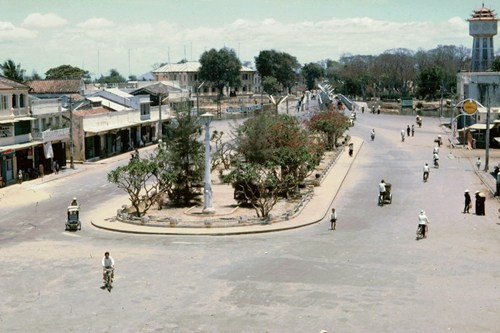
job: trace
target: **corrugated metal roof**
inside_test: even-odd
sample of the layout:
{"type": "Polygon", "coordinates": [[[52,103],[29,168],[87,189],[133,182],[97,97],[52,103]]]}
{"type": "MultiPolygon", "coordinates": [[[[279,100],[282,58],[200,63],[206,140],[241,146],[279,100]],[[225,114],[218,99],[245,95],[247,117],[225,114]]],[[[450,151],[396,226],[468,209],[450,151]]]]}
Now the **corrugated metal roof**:
{"type": "Polygon", "coordinates": [[[117,88],[109,88],[104,90],[107,91],[113,94],[123,98],[129,98],[134,96],[121,90],[117,88]]]}
{"type": "Polygon", "coordinates": [[[94,96],[96,97],[87,97],[87,99],[94,103],[99,102],[100,102],[102,106],[113,110],[116,111],[121,111],[131,109],[127,107],[117,103],[111,101],[107,99],[103,98],[99,96],[94,96]]]}

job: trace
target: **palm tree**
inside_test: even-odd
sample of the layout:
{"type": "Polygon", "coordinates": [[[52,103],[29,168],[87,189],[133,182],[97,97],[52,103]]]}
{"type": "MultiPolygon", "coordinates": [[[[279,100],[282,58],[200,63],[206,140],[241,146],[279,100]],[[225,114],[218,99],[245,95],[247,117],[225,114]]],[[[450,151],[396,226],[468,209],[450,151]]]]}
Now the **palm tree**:
{"type": "Polygon", "coordinates": [[[4,76],[15,81],[22,82],[24,81],[23,74],[24,70],[21,69],[21,64],[16,65],[14,61],[10,59],[9,59],[2,64],[0,64],[0,68],[2,71],[4,76]]]}

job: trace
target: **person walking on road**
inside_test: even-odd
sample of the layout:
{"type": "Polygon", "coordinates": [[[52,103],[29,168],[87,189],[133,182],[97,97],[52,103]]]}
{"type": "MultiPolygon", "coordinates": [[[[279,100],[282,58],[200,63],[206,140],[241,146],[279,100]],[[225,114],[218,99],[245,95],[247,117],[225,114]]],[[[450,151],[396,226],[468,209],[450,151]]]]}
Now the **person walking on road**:
{"type": "Polygon", "coordinates": [[[480,157],[478,157],[475,163],[475,164],[476,165],[478,172],[481,166],[481,161],[480,157]]]}
{"type": "Polygon", "coordinates": [[[336,226],[337,216],[335,208],[332,208],[331,214],[330,216],[331,230],[336,230],[336,226]]]}
{"type": "Polygon", "coordinates": [[[426,182],[427,182],[427,180],[429,176],[430,168],[428,164],[429,163],[425,163],[424,167],[423,168],[423,181],[426,182]]]}
{"type": "Polygon", "coordinates": [[[423,238],[427,237],[429,221],[426,215],[424,210],[421,210],[419,215],[418,218],[418,230],[419,228],[423,238]]]}
{"type": "Polygon", "coordinates": [[[465,202],[464,209],[463,213],[469,213],[469,211],[471,204],[471,199],[468,188],[466,189],[464,193],[465,202]]]}
{"type": "Polygon", "coordinates": [[[415,128],[414,124],[412,124],[411,129],[411,136],[413,137],[415,132],[415,128]]]}
{"type": "Polygon", "coordinates": [[[383,178],[379,184],[379,205],[383,206],[384,202],[384,199],[386,191],[385,180],[384,182],[383,178]]]}
{"type": "Polygon", "coordinates": [[[410,133],[411,129],[410,131],[410,127],[411,126],[407,125],[407,137],[410,137],[410,133]]]}
{"type": "Polygon", "coordinates": [[[404,142],[405,138],[405,132],[403,128],[401,131],[401,141],[404,142]]]}
{"type": "Polygon", "coordinates": [[[352,157],[353,155],[353,143],[352,142],[350,143],[349,144],[348,148],[349,152],[349,156],[352,157]]]}

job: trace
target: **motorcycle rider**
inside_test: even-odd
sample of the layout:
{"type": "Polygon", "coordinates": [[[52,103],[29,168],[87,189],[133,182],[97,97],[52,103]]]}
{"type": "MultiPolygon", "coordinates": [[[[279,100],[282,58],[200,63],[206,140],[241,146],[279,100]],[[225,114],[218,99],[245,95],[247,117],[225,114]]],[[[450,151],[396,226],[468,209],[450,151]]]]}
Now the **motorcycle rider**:
{"type": "Polygon", "coordinates": [[[425,163],[424,167],[423,168],[423,180],[424,182],[427,181],[429,175],[430,169],[428,165],[428,163],[425,163]]]}
{"type": "Polygon", "coordinates": [[[371,140],[373,141],[375,137],[375,131],[376,130],[372,129],[371,134],[371,140]]]}
{"type": "Polygon", "coordinates": [[[419,215],[418,218],[418,223],[417,234],[421,234],[423,238],[426,238],[426,234],[428,233],[428,229],[429,221],[427,216],[426,215],[424,210],[421,210],[419,215]]]}
{"type": "Polygon", "coordinates": [[[439,154],[439,147],[436,145],[433,149],[433,156],[435,154],[439,154]]]}
{"type": "Polygon", "coordinates": [[[78,206],[77,198],[75,197],[73,197],[72,202],[71,200],[70,206],[78,206]]]}
{"type": "Polygon", "coordinates": [[[438,168],[439,166],[439,155],[436,153],[433,154],[434,167],[438,168]]]}
{"type": "Polygon", "coordinates": [[[105,284],[106,282],[106,269],[111,269],[111,282],[113,282],[114,274],[114,267],[115,263],[113,258],[110,256],[109,252],[105,252],[103,259],[102,257],[103,276],[103,280],[105,284]]]}

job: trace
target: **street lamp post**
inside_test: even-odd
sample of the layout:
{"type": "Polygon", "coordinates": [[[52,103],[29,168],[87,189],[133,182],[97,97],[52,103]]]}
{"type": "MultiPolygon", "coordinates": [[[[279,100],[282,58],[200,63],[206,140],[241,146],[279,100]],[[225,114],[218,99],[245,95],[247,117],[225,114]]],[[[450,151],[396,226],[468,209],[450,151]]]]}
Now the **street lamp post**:
{"type": "Polygon", "coordinates": [[[212,114],[207,112],[200,116],[202,122],[205,126],[205,164],[204,187],[204,204],[203,213],[208,214],[214,214],[215,210],[212,206],[212,194],[210,164],[210,138],[209,127],[212,120],[213,116],[212,114]]]}
{"type": "Polygon", "coordinates": [[[197,115],[200,115],[199,102],[199,91],[203,85],[204,85],[206,81],[203,81],[196,89],[197,106],[197,115]]]}

